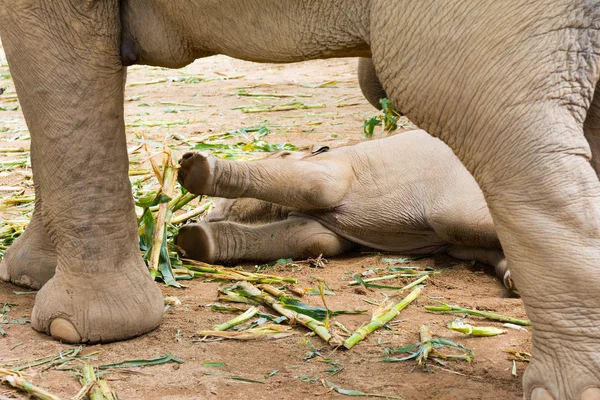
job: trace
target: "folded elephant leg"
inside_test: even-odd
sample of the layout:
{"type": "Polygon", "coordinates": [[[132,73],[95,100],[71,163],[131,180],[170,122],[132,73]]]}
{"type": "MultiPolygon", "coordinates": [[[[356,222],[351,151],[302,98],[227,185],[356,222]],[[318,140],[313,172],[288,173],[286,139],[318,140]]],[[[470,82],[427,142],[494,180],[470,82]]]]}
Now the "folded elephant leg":
{"type": "Polygon", "coordinates": [[[231,222],[217,222],[205,224],[189,224],[181,228],[176,239],[176,244],[183,249],[188,257],[208,263],[223,263],[243,260],[260,262],[271,261],[282,258],[291,258],[297,260],[322,255],[326,257],[336,256],[355,247],[355,244],[337,235],[316,221],[302,217],[292,217],[286,220],[258,226],[245,225],[231,222]]]}
{"type": "Polygon", "coordinates": [[[496,275],[504,284],[507,289],[512,292],[517,292],[516,288],[512,279],[510,271],[507,264],[506,258],[501,250],[481,248],[479,247],[455,246],[447,252],[448,254],[457,259],[468,261],[475,261],[490,265],[494,267],[496,275]]]}
{"type": "Polygon", "coordinates": [[[67,342],[105,342],[130,338],[156,328],[162,319],[163,302],[161,292],[149,275],[140,255],[128,169],[123,113],[123,92],[126,72],[120,61],[119,49],[120,31],[118,0],[46,2],[42,0],[18,1],[0,0],[0,34],[36,154],[32,160],[34,177],[43,201],[41,210],[43,225],[57,252],[56,274],[38,292],[31,316],[32,327],[67,342]]]}
{"type": "Polygon", "coordinates": [[[9,248],[0,262],[0,279],[11,282],[17,285],[33,289],[39,289],[54,275],[57,262],[56,251],[54,245],[50,240],[43,224],[42,217],[42,203],[40,191],[36,190],[36,197],[34,211],[30,222],[23,233],[9,248]]]}
{"type": "Polygon", "coordinates": [[[207,153],[186,153],[181,159],[178,180],[191,193],[230,198],[249,197],[267,201],[300,210],[328,209],[337,206],[347,193],[352,183],[352,171],[349,164],[336,158],[326,158],[327,162],[314,162],[311,158],[299,160],[293,159],[267,159],[250,162],[242,162],[219,159],[207,153]]]}

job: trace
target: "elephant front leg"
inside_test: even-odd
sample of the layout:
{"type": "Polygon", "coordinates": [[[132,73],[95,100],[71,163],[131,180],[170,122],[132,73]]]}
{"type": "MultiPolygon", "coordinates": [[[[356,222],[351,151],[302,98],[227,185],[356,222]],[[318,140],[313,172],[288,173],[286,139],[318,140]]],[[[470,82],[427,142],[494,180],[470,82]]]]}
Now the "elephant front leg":
{"type": "Polygon", "coordinates": [[[545,105],[549,109],[531,109],[529,115],[546,116],[530,126],[522,126],[503,135],[497,132],[473,140],[474,147],[463,147],[464,156],[485,194],[505,254],[510,264],[511,276],[524,302],[527,313],[533,324],[533,359],[526,371],[524,378],[525,399],[600,399],[600,281],[596,271],[600,265],[600,183],[589,161],[589,149],[583,135],[581,126],[568,110],[545,105]],[[490,152],[484,163],[475,163],[478,149],[488,148],[490,152]]]}
{"type": "Polygon", "coordinates": [[[36,154],[32,161],[33,172],[39,194],[43,200],[41,211],[43,226],[57,252],[56,273],[37,294],[31,320],[34,328],[66,342],[105,342],[130,338],[156,328],[162,319],[163,300],[159,289],[150,277],[140,255],[129,179],[123,116],[123,92],[125,71],[120,62],[119,51],[120,26],[117,0],[84,2],[64,0],[50,2],[34,0],[23,2],[0,0],[0,33],[36,154]]]}
{"type": "Polygon", "coordinates": [[[299,260],[322,255],[326,257],[336,256],[355,247],[355,244],[339,236],[316,221],[305,217],[291,217],[286,220],[258,226],[245,225],[231,222],[217,222],[205,224],[189,224],[181,228],[176,239],[177,245],[185,251],[187,257],[209,263],[225,263],[243,260],[261,262],[266,262],[284,258],[299,260]]]}

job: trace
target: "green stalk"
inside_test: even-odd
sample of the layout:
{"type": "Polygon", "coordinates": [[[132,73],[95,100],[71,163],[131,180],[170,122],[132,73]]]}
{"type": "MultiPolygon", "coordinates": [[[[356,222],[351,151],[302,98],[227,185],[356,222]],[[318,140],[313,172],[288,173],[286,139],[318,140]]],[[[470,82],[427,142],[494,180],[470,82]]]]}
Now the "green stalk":
{"type": "Polygon", "coordinates": [[[60,400],[60,398],[50,393],[44,389],[38,387],[19,376],[18,373],[8,370],[0,369],[0,380],[4,381],[8,383],[13,387],[20,390],[24,391],[28,393],[32,396],[38,399],[43,400],[60,400]]]}
{"type": "Polygon", "coordinates": [[[286,308],[271,296],[269,294],[263,293],[251,284],[247,282],[240,282],[240,286],[248,293],[258,293],[258,295],[254,296],[254,299],[273,309],[288,319],[290,324],[300,324],[310,329],[327,343],[333,346],[338,346],[342,344],[341,338],[336,334],[331,334],[322,322],[316,320],[306,315],[295,312],[286,308]]]}
{"type": "Polygon", "coordinates": [[[467,314],[481,317],[489,319],[498,321],[511,323],[523,326],[530,326],[531,322],[527,320],[516,319],[514,318],[495,313],[469,309],[462,308],[458,306],[454,305],[449,305],[441,302],[437,302],[441,305],[439,306],[425,306],[425,310],[436,312],[452,313],[467,314]]]}
{"type": "Polygon", "coordinates": [[[97,380],[94,371],[93,365],[89,364],[84,364],[82,367],[82,385],[85,386],[93,382],[93,385],[88,393],[90,400],[104,400],[104,397],[97,384],[97,380]]]}
{"type": "Polygon", "coordinates": [[[218,325],[215,325],[212,329],[216,331],[225,331],[250,319],[256,315],[260,311],[256,306],[251,307],[242,314],[230,320],[218,325]]]}
{"type": "MultiPolygon", "coordinates": [[[[161,249],[163,244],[166,225],[170,220],[168,203],[160,203],[156,218],[155,229],[150,257],[149,260],[149,268],[157,273],[159,268],[159,261],[161,249]]],[[[165,149],[166,155],[168,158],[163,171],[161,187],[162,193],[172,198],[177,175],[177,169],[173,165],[171,153],[165,149]]]]}
{"type": "Polygon", "coordinates": [[[353,333],[352,336],[346,339],[343,344],[347,349],[350,349],[358,343],[366,338],[367,335],[379,328],[397,316],[401,310],[407,306],[419,296],[422,290],[422,286],[417,286],[412,292],[401,301],[388,310],[384,308],[381,313],[374,313],[370,322],[353,333]]]}
{"type": "Polygon", "coordinates": [[[435,349],[431,342],[433,338],[430,329],[425,325],[421,325],[419,332],[420,342],[422,343],[421,352],[418,358],[418,365],[421,366],[426,362],[428,357],[430,353],[435,352],[435,349]]]}
{"type": "Polygon", "coordinates": [[[464,323],[464,322],[461,318],[457,318],[447,324],[448,328],[454,331],[460,332],[470,336],[483,337],[489,337],[504,334],[508,331],[494,327],[475,327],[469,324],[464,323]]]}
{"type": "Polygon", "coordinates": [[[112,391],[105,380],[101,379],[97,381],[97,384],[105,400],[117,400],[118,396],[112,391]]]}
{"type": "Polygon", "coordinates": [[[198,195],[187,192],[184,196],[183,194],[179,196],[175,199],[173,199],[178,201],[172,201],[169,203],[169,207],[173,213],[174,212],[177,211],[198,197],[200,196],[198,195]]]}
{"type": "Polygon", "coordinates": [[[194,209],[188,212],[181,215],[175,217],[171,219],[171,224],[175,225],[180,224],[188,220],[204,213],[210,208],[211,204],[209,203],[194,209]]]}

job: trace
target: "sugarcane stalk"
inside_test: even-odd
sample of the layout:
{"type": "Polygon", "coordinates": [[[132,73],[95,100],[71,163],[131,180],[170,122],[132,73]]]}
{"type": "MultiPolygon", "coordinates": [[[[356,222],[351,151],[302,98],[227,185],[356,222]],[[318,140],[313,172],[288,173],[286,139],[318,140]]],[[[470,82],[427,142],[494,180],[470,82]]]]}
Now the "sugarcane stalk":
{"type": "Polygon", "coordinates": [[[29,382],[24,379],[16,372],[4,369],[0,369],[0,379],[15,388],[24,391],[28,393],[32,396],[38,399],[43,400],[60,400],[60,398],[37,386],[29,382]]]}
{"type": "Polygon", "coordinates": [[[449,313],[469,314],[470,315],[477,316],[493,320],[504,322],[512,323],[518,325],[526,326],[530,326],[531,322],[527,320],[516,319],[514,318],[495,313],[469,309],[462,308],[455,305],[451,305],[439,302],[440,306],[425,306],[425,309],[429,311],[449,313]]]}
{"type": "Polygon", "coordinates": [[[300,297],[301,297],[305,296],[306,292],[305,289],[291,286],[287,288],[289,290],[296,295],[300,297]]]}
{"type": "Polygon", "coordinates": [[[498,335],[505,334],[507,331],[499,328],[487,326],[488,327],[476,327],[465,323],[461,318],[457,318],[447,324],[448,328],[454,331],[460,332],[470,336],[483,337],[497,336],[498,335]]]}
{"type": "Polygon", "coordinates": [[[422,351],[418,359],[418,366],[422,366],[427,359],[430,353],[434,353],[436,348],[431,344],[432,336],[430,329],[425,325],[421,325],[419,332],[420,341],[422,344],[422,351]]]}
{"type": "MultiPolygon", "coordinates": [[[[149,262],[149,268],[157,273],[158,273],[160,253],[162,247],[166,225],[168,221],[168,214],[170,213],[168,203],[160,203],[156,219],[156,227],[153,238],[153,242],[149,262]]],[[[163,174],[161,182],[161,192],[172,198],[177,175],[177,168],[172,164],[171,151],[165,148],[163,155],[163,174]]]]}
{"type": "Polygon", "coordinates": [[[242,314],[230,320],[218,325],[215,325],[212,329],[215,331],[225,331],[250,319],[256,315],[260,311],[256,306],[251,307],[242,314]]]}
{"type": "Polygon", "coordinates": [[[82,384],[85,386],[92,382],[93,384],[88,392],[90,400],[104,400],[104,397],[97,384],[97,380],[94,371],[93,365],[89,364],[84,364],[82,367],[82,384]]]}
{"type": "Polygon", "coordinates": [[[105,380],[101,379],[100,379],[96,381],[99,388],[99,389],[103,396],[105,400],[117,400],[119,396],[116,396],[115,392],[111,390],[108,384],[105,380]]]}
{"type": "Polygon", "coordinates": [[[181,194],[174,199],[170,202],[169,203],[169,207],[173,213],[174,212],[177,211],[198,197],[200,196],[189,192],[185,194],[181,194]]]}
{"type": "Polygon", "coordinates": [[[292,310],[287,309],[280,303],[267,293],[263,293],[251,284],[247,282],[240,282],[239,284],[244,290],[247,293],[254,296],[254,299],[273,309],[288,319],[289,324],[300,324],[310,329],[327,343],[333,346],[338,346],[342,344],[342,339],[339,335],[330,333],[323,323],[303,314],[298,313],[292,310]]]}
{"type": "Polygon", "coordinates": [[[358,343],[366,338],[367,335],[379,328],[397,316],[401,310],[407,306],[419,296],[422,290],[422,286],[417,286],[404,299],[392,307],[388,310],[384,309],[382,313],[374,313],[370,322],[353,333],[351,337],[347,338],[343,343],[345,348],[350,349],[358,343]]]}
{"type": "Polygon", "coordinates": [[[266,284],[262,284],[258,287],[276,298],[286,297],[286,293],[270,285],[266,284]]]}
{"type": "Polygon", "coordinates": [[[180,224],[188,220],[200,215],[204,213],[209,209],[211,205],[210,204],[206,204],[206,205],[201,206],[189,211],[189,212],[180,215],[173,218],[172,217],[171,223],[174,225],[180,224]]]}

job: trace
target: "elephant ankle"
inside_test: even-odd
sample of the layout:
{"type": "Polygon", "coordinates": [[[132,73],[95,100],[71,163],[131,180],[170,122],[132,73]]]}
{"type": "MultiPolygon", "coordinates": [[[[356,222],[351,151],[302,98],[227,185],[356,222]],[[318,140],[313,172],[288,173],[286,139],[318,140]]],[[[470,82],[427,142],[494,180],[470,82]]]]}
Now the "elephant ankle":
{"type": "Polygon", "coordinates": [[[154,329],[161,323],[164,304],[162,293],[147,271],[140,257],[137,265],[121,265],[121,271],[116,279],[106,279],[104,275],[90,274],[68,274],[69,269],[59,267],[55,276],[38,292],[31,317],[32,326],[35,330],[49,334],[55,339],[71,343],[102,343],[123,340],[138,336],[154,329]]]}

